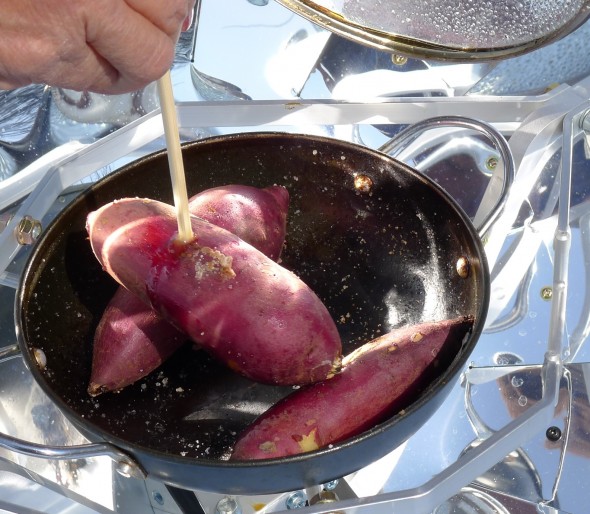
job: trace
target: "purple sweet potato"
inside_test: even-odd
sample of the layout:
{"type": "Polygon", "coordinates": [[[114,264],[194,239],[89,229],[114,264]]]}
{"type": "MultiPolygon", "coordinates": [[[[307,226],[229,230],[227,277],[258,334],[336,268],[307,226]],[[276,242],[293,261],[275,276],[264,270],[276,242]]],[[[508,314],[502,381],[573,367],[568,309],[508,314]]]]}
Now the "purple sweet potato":
{"type": "Polygon", "coordinates": [[[359,434],[403,409],[417,397],[423,387],[429,383],[434,374],[442,372],[461,345],[466,334],[471,330],[473,319],[465,317],[455,319],[404,327],[393,331],[365,344],[344,358],[341,371],[328,379],[295,391],[278,402],[255,420],[238,438],[231,456],[231,460],[248,460],[277,458],[316,450],[359,434]]]}
{"type": "Polygon", "coordinates": [[[188,206],[191,213],[233,233],[256,248],[272,260],[278,260],[284,243],[286,228],[286,221],[289,199],[288,190],[281,186],[270,186],[262,189],[249,186],[235,185],[228,185],[209,189],[191,198],[188,206]]]}
{"type": "Polygon", "coordinates": [[[105,270],[121,284],[148,303],[165,318],[236,372],[259,382],[284,385],[309,384],[326,378],[341,358],[341,342],[335,324],[323,303],[311,289],[293,274],[232,233],[196,217],[191,218],[194,240],[185,244],[177,241],[177,224],[174,207],[153,200],[128,198],[112,202],[89,214],[87,226],[93,251],[105,270]]]}
{"type": "Polygon", "coordinates": [[[163,319],[141,300],[123,287],[119,287],[105,310],[95,333],[93,345],[93,355],[90,382],[87,390],[92,397],[108,391],[117,391],[133,383],[148,374],[159,366],[187,340],[187,336],[163,319]]]}
{"type": "MultiPolygon", "coordinates": [[[[157,368],[187,340],[187,336],[156,313],[134,294],[120,286],[105,310],[95,333],[91,374],[88,392],[92,397],[107,391],[116,391],[133,383],[157,368]]],[[[192,197],[189,202],[189,209],[191,213],[233,232],[274,260],[278,259],[284,244],[289,197],[287,189],[280,186],[271,186],[263,189],[244,185],[229,185],[205,190],[192,197]]]]}

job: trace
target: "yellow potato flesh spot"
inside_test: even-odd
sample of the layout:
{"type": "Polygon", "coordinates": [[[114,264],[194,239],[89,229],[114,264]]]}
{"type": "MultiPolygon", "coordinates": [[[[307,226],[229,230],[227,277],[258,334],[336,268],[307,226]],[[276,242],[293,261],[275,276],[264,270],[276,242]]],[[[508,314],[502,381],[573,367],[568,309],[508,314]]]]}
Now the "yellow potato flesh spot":
{"type": "Polygon", "coordinates": [[[415,343],[416,343],[422,340],[424,336],[419,331],[411,336],[411,341],[415,343]]]}
{"type": "Polygon", "coordinates": [[[299,446],[303,452],[307,452],[319,449],[319,445],[316,439],[317,428],[314,428],[306,437],[304,434],[298,442],[299,446]]]}

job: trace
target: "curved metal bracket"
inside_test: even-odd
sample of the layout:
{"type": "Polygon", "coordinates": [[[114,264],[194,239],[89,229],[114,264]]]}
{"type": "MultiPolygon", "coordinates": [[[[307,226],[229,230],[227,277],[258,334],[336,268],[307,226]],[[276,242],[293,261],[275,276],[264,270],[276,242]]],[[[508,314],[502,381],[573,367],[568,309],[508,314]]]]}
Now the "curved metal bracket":
{"type": "Polygon", "coordinates": [[[13,358],[21,356],[20,348],[18,344],[14,344],[6,347],[0,348],[0,363],[6,360],[9,360],[13,358]]]}
{"type": "Polygon", "coordinates": [[[499,153],[503,171],[503,179],[498,179],[494,173],[484,195],[484,199],[489,196],[498,196],[497,200],[488,213],[484,215],[476,214],[476,219],[482,217],[477,227],[480,237],[483,237],[501,212],[506,201],[508,191],[514,179],[515,167],[513,156],[509,146],[504,137],[491,125],[480,120],[459,116],[443,116],[427,119],[409,126],[380,147],[379,151],[395,157],[419,138],[425,131],[444,127],[469,129],[485,135],[492,143],[499,153]]]}
{"type": "Polygon", "coordinates": [[[27,456],[48,459],[69,460],[82,459],[101,456],[108,456],[114,461],[115,469],[119,474],[126,477],[140,479],[144,479],[148,476],[138,463],[127,454],[111,444],[105,443],[92,443],[74,446],[52,446],[29,442],[4,434],[0,434],[0,446],[8,450],[27,456]]]}
{"type": "MultiPolygon", "coordinates": [[[[0,433],[0,447],[26,456],[49,459],[69,460],[82,459],[100,456],[108,456],[114,461],[115,469],[118,473],[125,477],[145,479],[147,475],[140,465],[126,453],[110,443],[94,443],[72,446],[52,446],[22,440],[6,434],[0,433]]],[[[15,344],[0,349],[0,362],[21,356],[20,346],[15,344]]]]}

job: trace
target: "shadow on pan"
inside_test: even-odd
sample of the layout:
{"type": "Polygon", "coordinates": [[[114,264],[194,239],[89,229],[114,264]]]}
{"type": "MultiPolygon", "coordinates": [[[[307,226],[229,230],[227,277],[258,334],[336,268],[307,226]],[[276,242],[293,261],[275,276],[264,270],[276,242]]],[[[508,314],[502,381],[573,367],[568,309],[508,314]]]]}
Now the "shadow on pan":
{"type": "Polygon", "coordinates": [[[26,363],[43,389],[82,433],[95,442],[110,441],[138,461],[150,477],[179,487],[233,494],[264,494],[292,490],[325,482],[349,474],[387,454],[413,434],[442,403],[480,335],[489,299],[489,277],[481,242],[467,217],[438,186],[402,163],[365,147],[326,138],[278,133],[248,133],[208,139],[184,145],[183,152],[189,196],[209,187],[237,183],[262,187],[277,183],[288,188],[291,199],[286,243],[281,264],[298,274],[321,298],[336,321],[346,353],[373,338],[400,325],[467,315],[475,316],[474,329],[445,370],[405,410],[359,436],[313,452],[287,458],[247,462],[226,461],[238,433],[291,389],[257,384],[232,373],[189,343],[149,376],[118,393],[91,398],[85,393],[90,373],[93,333],[117,285],[101,268],[90,249],[85,228],[86,214],[107,202],[126,196],[149,197],[173,203],[166,152],[156,153],[132,163],[96,183],[69,206],[49,226],[30,257],[18,293],[16,316],[21,347],[26,363]],[[32,352],[37,347],[47,355],[47,368],[38,370],[32,352]],[[465,257],[471,265],[468,278],[459,277],[455,263],[465,257]]]}

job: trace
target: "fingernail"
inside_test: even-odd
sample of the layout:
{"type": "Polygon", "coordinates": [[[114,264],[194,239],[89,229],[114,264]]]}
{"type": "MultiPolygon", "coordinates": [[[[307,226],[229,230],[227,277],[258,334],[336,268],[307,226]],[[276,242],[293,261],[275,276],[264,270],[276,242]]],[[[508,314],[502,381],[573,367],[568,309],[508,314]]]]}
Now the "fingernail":
{"type": "Polygon", "coordinates": [[[194,9],[191,9],[189,14],[185,19],[182,25],[181,29],[183,32],[188,30],[191,27],[193,19],[194,13],[194,9]]]}

